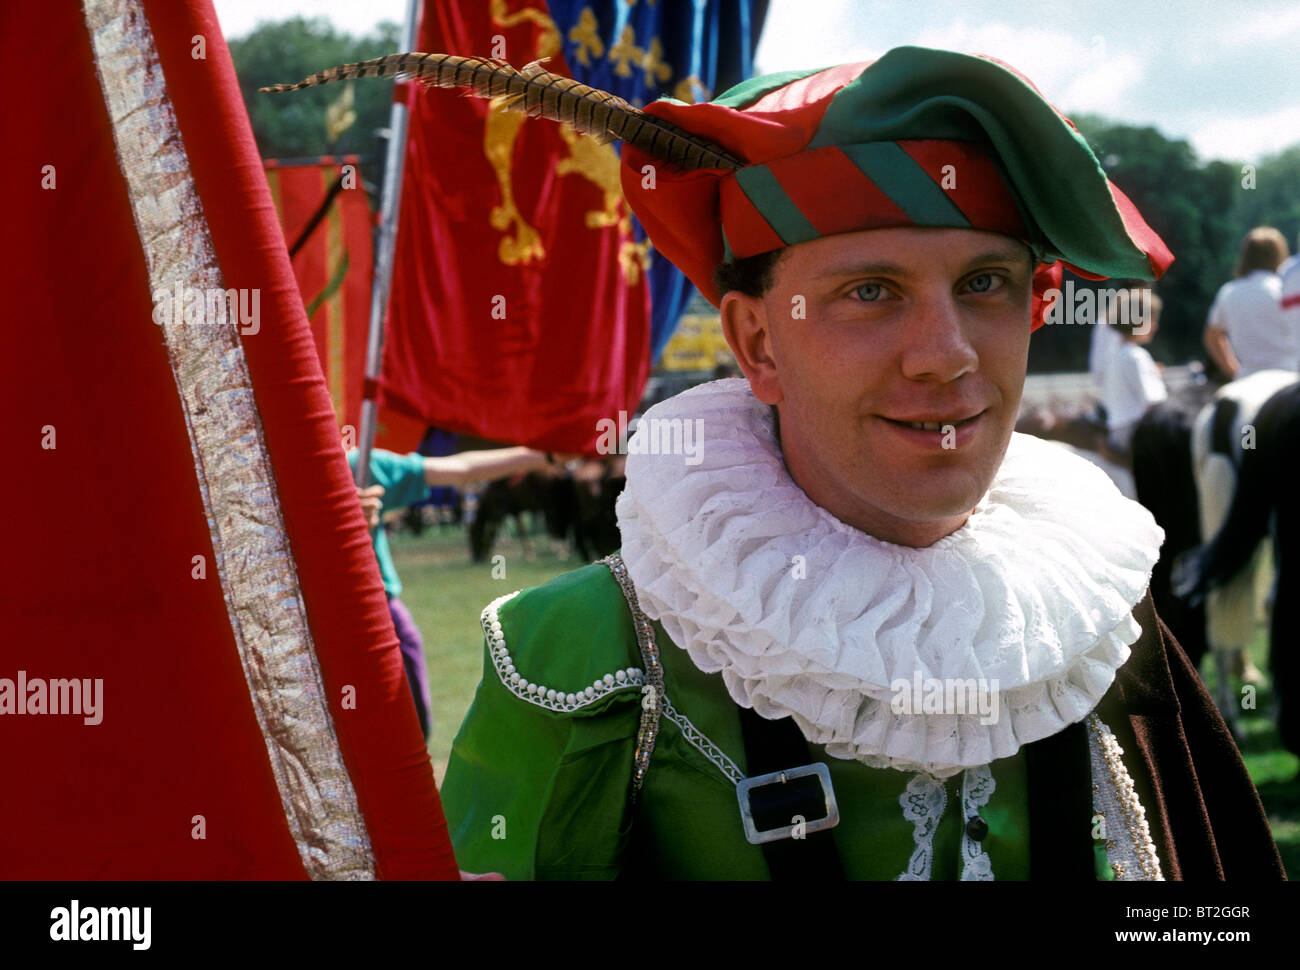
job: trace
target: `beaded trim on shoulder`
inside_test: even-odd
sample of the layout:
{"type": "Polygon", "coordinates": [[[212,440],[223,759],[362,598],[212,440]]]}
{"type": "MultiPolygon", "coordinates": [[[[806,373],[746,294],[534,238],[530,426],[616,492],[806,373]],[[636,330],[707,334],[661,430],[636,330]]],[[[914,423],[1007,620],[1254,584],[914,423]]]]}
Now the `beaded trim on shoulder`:
{"type": "Polygon", "coordinates": [[[570,690],[528,681],[516,668],[507,646],[497,611],[521,591],[517,591],[494,599],[482,610],[481,621],[491,657],[502,684],[518,697],[537,706],[558,712],[572,712],[587,706],[611,693],[632,688],[640,689],[645,683],[644,673],[638,668],[633,667],[608,673],[591,684],[570,690]]]}
{"type": "Polygon", "coordinates": [[[621,556],[616,553],[598,561],[608,567],[622,591],[632,616],[643,660],[650,672],[644,693],[642,722],[639,730],[632,790],[636,796],[642,788],[656,741],[660,713],[676,725],[685,739],[719,769],[732,784],[739,784],[745,777],[737,765],[684,715],[671,704],[663,685],[663,673],[652,625],[640,607],[636,592],[621,556]]]}
{"type": "Polygon", "coordinates": [[[1144,810],[1122,758],[1123,751],[1114,735],[1094,712],[1088,716],[1090,757],[1093,781],[1094,811],[1102,820],[1106,855],[1118,881],[1164,881],[1157,851],[1151,837],[1144,810]]]}
{"type": "Polygon", "coordinates": [[[663,671],[651,623],[642,610],[621,555],[614,553],[597,561],[607,567],[620,588],[631,615],[639,650],[645,669],[642,710],[636,741],[633,777],[629,796],[633,805],[638,800],[649,767],[658,734],[659,716],[666,699],[663,680],[663,671]]]}

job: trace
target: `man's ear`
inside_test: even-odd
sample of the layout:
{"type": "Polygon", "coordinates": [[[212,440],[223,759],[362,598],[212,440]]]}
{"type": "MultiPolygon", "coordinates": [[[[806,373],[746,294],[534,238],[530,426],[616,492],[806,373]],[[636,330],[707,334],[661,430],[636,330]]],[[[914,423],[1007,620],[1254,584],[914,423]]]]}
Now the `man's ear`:
{"type": "Polygon", "coordinates": [[[720,305],[721,323],[725,338],[757,398],[765,404],[776,405],[783,400],[776,363],[773,356],[770,324],[765,301],[760,297],[754,297],[732,289],[723,296],[720,305]]]}

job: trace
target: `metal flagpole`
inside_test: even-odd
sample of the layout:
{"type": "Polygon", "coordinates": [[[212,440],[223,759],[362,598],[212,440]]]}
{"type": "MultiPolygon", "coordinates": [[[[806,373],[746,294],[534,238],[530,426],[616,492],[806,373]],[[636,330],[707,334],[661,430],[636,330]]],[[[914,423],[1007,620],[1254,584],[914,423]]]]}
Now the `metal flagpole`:
{"type": "MultiPolygon", "coordinates": [[[[353,478],[359,488],[369,484],[369,462],[377,425],[377,390],[382,361],[384,327],[391,289],[395,244],[408,126],[408,111],[404,101],[395,99],[391,106],[388,153],[386,161],[370,312],[365,371],[365,389],[361,408],[360,451],[353,478]]],[[[420,0],[410,0],[400,49],[406,51],[415,50],[416,25],[420,0]]]]}

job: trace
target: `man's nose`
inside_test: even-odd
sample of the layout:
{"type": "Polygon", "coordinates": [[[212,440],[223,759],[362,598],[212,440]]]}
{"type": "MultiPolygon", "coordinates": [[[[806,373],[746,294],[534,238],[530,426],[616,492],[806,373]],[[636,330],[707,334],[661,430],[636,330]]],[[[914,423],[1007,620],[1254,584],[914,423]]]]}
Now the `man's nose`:
{"type": "Polygon", "coordinates": [[[946,291],[925,295],[913,304],[913,318],[907,322],[903,336],[902,369],[904,376],[913,379],[948,383],[978,368],[979,358],[967,332],[967,323],[953,294],[946,291]]]}

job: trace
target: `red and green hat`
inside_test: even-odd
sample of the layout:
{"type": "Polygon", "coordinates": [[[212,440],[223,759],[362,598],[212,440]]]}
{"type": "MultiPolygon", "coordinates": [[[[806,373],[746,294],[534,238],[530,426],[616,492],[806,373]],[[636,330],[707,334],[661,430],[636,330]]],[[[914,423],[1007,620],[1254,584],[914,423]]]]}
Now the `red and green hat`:
{"type": "Polygon", "coordinates": [[[1035,278],[1036,295],[1059,281],[1062,267],[1088,278],[1158,279],[1173,261],[1171,252],[1124,194],[1109,181],[1082,135],[1025,77],[994,58],[903,46],[875,61],[753,78],[708,103],[690,104],[662,98],[643,111],[717,145],[742,163],[739,168],[686,168],[657,164],[656,157],[629,141],[622,154],[624,194],[658,250],[680,268],[715,305],[721,300],[712,278],[717,265],[837,233],[892,227],[970,228],[998,232],[1024,241],[1043,266],[1035,278]]]}
{"type": "Polygon", "coordinates": [[[1159,279],[1174,256],[1125,195],[1109,181],[1082,135],[1024,76],[994,58],[903,46],[872,62],[759,77],[736,86],[712,102],[692,105],[665,98],[641,110],[612,94],[544,70],[538,61],[517,69],[500,60],[412,51],[331,68],[296,83],[261,89],[278,93],[353,78],[405,75],[431,86],[464,89],[511,109],[556,120],[604,139],[622,139],[622,189],[657,249],[681,269],[715,305],[721,301],[712,277],[720,264],[838,233],[894,227],[970,228],[1001,233],[1024,241],[1035,255],[1033,327],[1041,326],[1044,291],[1059,283],[1063,267],[1087,278],[1159,279]]]}

